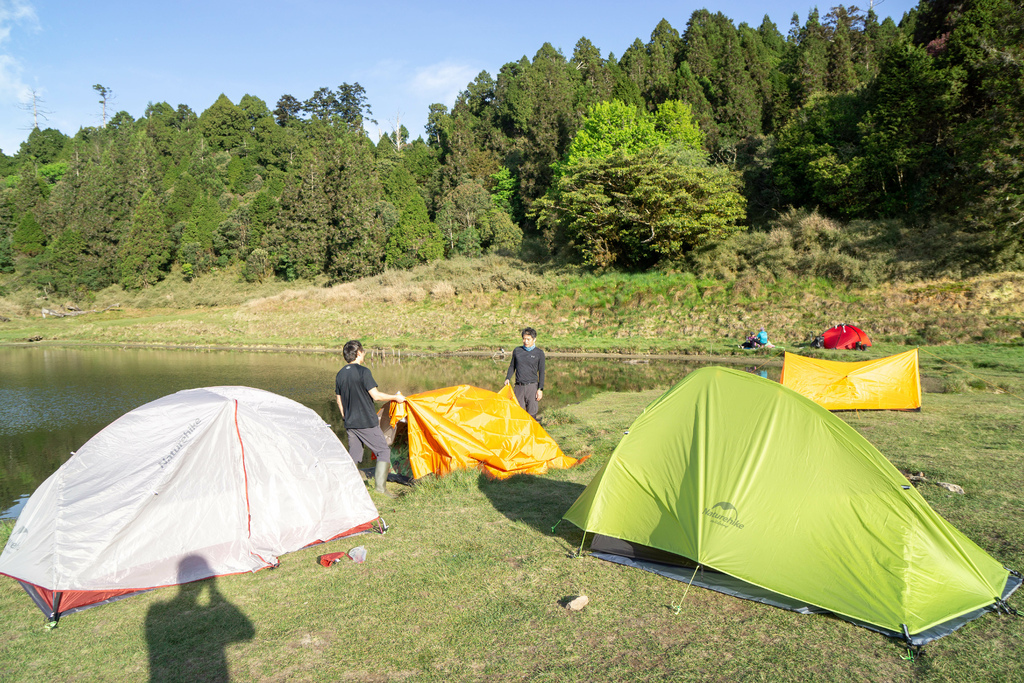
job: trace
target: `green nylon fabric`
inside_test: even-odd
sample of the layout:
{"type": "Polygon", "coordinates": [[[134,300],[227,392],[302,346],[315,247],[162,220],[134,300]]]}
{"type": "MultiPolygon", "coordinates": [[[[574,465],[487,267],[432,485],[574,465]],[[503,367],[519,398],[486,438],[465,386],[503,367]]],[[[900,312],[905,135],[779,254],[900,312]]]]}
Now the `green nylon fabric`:
{"type": "Polygon", "coordinates": [[[675,553],[753,584],[848,617],[896,631],[905,624],[911,635],[994,602],[1001,595],[1009,571],[937,514],[889,461],[851,427],[812,401],[772,381],[729,368],[709,367],[693,372],[649,406],[633,424],[602,469],[563,517],[582,529],[675,553]]]}

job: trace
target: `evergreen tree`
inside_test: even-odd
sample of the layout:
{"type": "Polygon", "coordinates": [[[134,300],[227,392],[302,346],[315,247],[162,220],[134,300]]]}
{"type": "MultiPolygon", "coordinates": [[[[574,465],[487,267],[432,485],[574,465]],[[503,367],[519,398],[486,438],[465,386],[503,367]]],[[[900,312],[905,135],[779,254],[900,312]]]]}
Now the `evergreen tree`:
{"type": "MultiPolygon", "coordinates": [[[[637,37],[632,44],[628,47],[619,61],[618,66],[623,78],[635,86],[640,94],[642,102],[644,85],[650,81],[650,56],[645,45],[637,37]]],[[[613,96],[628,102],[627,99],[619,97],[617,92],[613,92],[613,96]]],[[[619,89],[619,83],[615,89],[619,89]]]]}
{"type": "Polygon", "coordinates": [[[783,123],[789,112],[789,82],[781,67],[784,54],[786,49],[785,40],[767,14],[758,28],[754,30],[744,25],[740,27],[740,38],[747,68],[761,103],[762,114],[761,127],[763,133],[770,133],[783,123]]]}
{"type": "MultiPolygon", "coordinates": [[[[528,216],[532,202],[546,191],[552,179],[552,163],[564,154],[570,142],[572,133],[578,128],[583,114],[573,109],[573,90],[570,72],[574,71],[560,52],[547,43],[536,54],[529,68],[519,76],[523,89],[529,93],[528,107],[519,114],[524,134],[519,145],[521,156],[515,172],[520,179],[520,193],[528,216]]],[[[485,174],[476,179],[485,178],[498,170],[497,164],[485,174]]]]}
{"type": "Polygon", "coordinates": [[[653,109],[667,100],[676,97],[676,70],[682,48],[682,43],[678,32],[663,18],[655,28],[646,47],[647,57],[647,67],[642,88],[644,97],[649,109],[653,109]]]}
{"type": "Polygon", "coordinates": [[[32,212],[24,212],[11,239],[11,246],[17,251],[27,256],[35,256],[42,253],[47,241],[44,233],[32,212]]]}
{"type": "Polygon", "coordinates": [[[761,132],[761,109],[755,85],[749,74],[737,31],[730,20],[721,13],[712,14],[706,10],[698,10],[692,14],[683,38],[685,59],[700,84],[712,108],[718,129],[718,146],[734,146],[744,137],[761,132]]]}
{"type": "Polygon", "coordinates": [[[577,109],[584,109],[598,102],[611,99],[613,87],[615,83],[614,78],[599,50],[586,37],[581,37],[576,43],[571,61],[574,67],[577,78],[574,99],[574,104],[577,109]]]}
{"type": "Polygon", "coordinates": [[[1021,216],[1024,211],[1024,173],[1020,161],[1024,155],[1024,26],[1020,4],[1007,0],[970,0],[959,5],[940,1],[922,8],[915,33],[915,41],[925,49],[946,88],[944,101],[948,124],[942,140],[949,147],[950,166],[938,195],[942,212],[962,221],[966,234],[963,250],[957,257],[971,262],[971,268],[1005,269],[1024,268],[1024,233],[1021,229],[1021,216]]]}
{"type": "Polygon", "coordinates": [[[286,94],[281,96],[278,101],[273,114],[278,125],[282,127],[302,121],[301,116],[303,110],[303,106],[301,102],[291,95],[286,94]]]}
{"type": "Polygon", "coordinates": [[[225,216],[220,209],[216,200],[207,194],[199,194],[193,204],[191,212],[181,236],[182,243],[196,243],[204,251],[212,251],[214,232],[225,216]]]}
{"type": "Polygon", "coordinates": [[[636,82],[630,79],[627,72],[619,63],[614,60],[614,56],[610,55],[607,63],[610,76],[613,82],[612,90],[610,99],[617,100],[633,106],[642,106],[645,104],[639,87],[636,82]]]}
{"type": "Polygon", "coordinates": [[[245,249],[249,251],[266,246],[265,237],[271,226],[275,224],[279,208],[278,203],[269,191],[264,190],[256,195],[248,205],[248,228],[243,242],[245,249]]]}
{"type": "Polygon", "coordinates": [[[80,260],[81,270],[79,281],[90,289],[99,289],[118,280],[117,253],[119,240],[127,232],[132,213],[140,198],[149,189],[157,190],[162,182],[156,150],[146,132],[146,121],[130,122],[115,117],[104,130],[86,129],[77,135],[71,152],[68,171],[60,182],[54,186],[45,213],[45,225],[49,234],[57,236],[69,229],[80,231],[86,246],[80,260]]]}
{"type": "Polygon", "coordinates": [[[311,278],[325,271],[327,257],[327,243],[330,234],[333,209],[326,194],[327,162],[323,154],[326,150],[311,149],[306,151],[301,166],[301,175],[294,183],[286,188],[281,200],[281,212],[280,219],[269,241],[271,258],[277,264],[275,269],[286,279],[311,278]]]}
{"type": "Polygon", "coordinates": [[[82,234],[78,230],[70,229],[65,231],[54,240],[47,250],[46,277],[57,292],[67,294],[82,294],[87,288],[87,284],[83,279],[83,257],[86,252],[86,243],[82,234]]]}
{"type": "Polygon", "coordinates": [[[245,113],[222,93],[211,107],[204,111],[199,118],[199,129],[213,150],[231,150],[242,146],[250,125],[245,113]]]}
{"type": "Polygon", "coordinates": [[[846,92],[858,86],[861,82],[858,72],[854,50],[854,42],[858,39],[854,31],[854,22],[860,19],[859,15],[849,13],[846,8],[840,5],[832,9],[826,17],[827,22],[831,30],[831,41],[827,51],[828,67],[827,86],[829,91],[839,93],[846,92]]]}
{"type": "MultiPolygon", "coordinates": [[[[795,41],[791,43],[793,72],[794,101],[799,104],[806,103],[813,94],[827,90],[829,38],[827,28],[820,23],[817,9],[813,9],[803,27],[797,29],[795,41]]],[[[794,14],[794,20],[798,19],[794,14]]]]}
{"type": "Polygon", "coordinates": [[[33,128],[25,142],[21,143],[18,157],[23,160],[29,160],[38,165],[47,164],[62,159],[62,154],[69,138],[56,129],[49,128],[42,130],[38,128],[33,128]]]}
{"type": "Polygon", "coordinates": [[[352,84],[344,83],[339,86],[337,95],[338,107],[338,114],[341,120],[347,124],[350,130],[357,132],[362,131],[364,119],[373,123],[371,107],[366,96],[365,89],[356,81],[352,84]]]}
{"type": "Polygon", "coordinates": [[[719,128],[714,116],[714,112],[710,103],[705,95],[704,89],[693,73],[688,63],[684,60],[678,67],[676,75],[676,85],[677,97],[681,101],[689,104],[700,130],[705,133],[705,144],[710,148],[716,147],[719,139],[719,128]]]}
{"type": "Polygon", "coordinates": [[[389,267],[406,268],[441,258],[446,251],[439,228],[430,221],[425,202],[418,190],[414,179],[405,167],[400,165],[394,168],[384,183],[385,198],[399,211],[398,223],[389,232],[385,249],[385,262],[389,267]]]}
{"type": "Polygon", "coordinates": [[[450,135],[451,125],[451,118],[445,105],[438,103],[430,105],[429,109],[428,120],[425,130],[427,137],[427,144],[433,148],[439,150],[442,155],[447,152],[448,139],[450,135]]]}
{"type": "Polygon", "coordinates": [[[863,151],[870,175],[881,192],[875,208],[883,215],[919,214],[934,202],[935,194],[928,179],[936,177],[935,171],[946,166],[948,161],[944,158],[942,140],[948,113],[945,109],[950,84],[945,74],[936,69],[933,61],[924,49],[901,41],[885,57],[871,94],[871,104],[860,125],[863,151]]]}
{"type": "Polygon", "coordinates": [[[121,273],[121,283],[125,289],[138,289],[156,284],[164,279],[164,274],[171,261],[171,244],[164,226],[164,216],[161,212],[159,203],[152,190],[148,190],[141,198],[132,216],[131,224],[125,237],[119,246],[118,254],[121,273]]]}
{"type": "Polygon", "coordinates": [[[272,115],[265,101],[258,97],[246,93],[241,99],[238,106],[248,123],[247,131],[251,134],[255,132],[257,122],[263,119],[272,119],[272,115]]]}

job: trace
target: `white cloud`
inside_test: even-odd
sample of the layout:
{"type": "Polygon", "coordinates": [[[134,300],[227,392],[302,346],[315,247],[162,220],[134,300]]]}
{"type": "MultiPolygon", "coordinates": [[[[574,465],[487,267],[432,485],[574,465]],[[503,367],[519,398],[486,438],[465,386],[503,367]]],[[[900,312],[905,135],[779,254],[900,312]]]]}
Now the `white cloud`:
{"type": "Polygon", "coordinates": [[[22,79],[22,69],[20,61],[7,50],[4,45],[9,39],[13,27],[17,24],[25,24],[38,31],[38,21],[34,8],[28,3],[21,0],[0,0],[0,102],[24,102],[30,97],[31,89],[22,79]]]}
{"type": "Polygon", "coordinates": [[[13,57],[4,54],[0,54],[0,101],[18,100],[22,102],[29,93],[29,89],[23,82],[21,78],[21,68],[17,61],[13,57]]]}
{"type": "Polygon", "coordinates": [[[411,91],[420,97],[428,98],[433,102],[440,102],[452,107],[459,93],[480,73],[479,69],[468,65],[444,62],[417,69],[412,78],[410,86],[411,91]]]}
{"type": "MultiPolygon", "coordinates": [[[[5,44],[9,41],[13,28],[19,25],[26,26],[32,30],[39,30],[39,24],[34,7],[29,3],[22,0],[0,0],[0,108],[7,109],[21,105],[30,100],[32,89],[23,80],[21,63],[9,50],[5,44]]],[[[5,127],[0,132],[0,149],[9,154],[14,153],[25,135],[5,127]]],[[[14,117],[4,116],[8,120],[14,117]]]]}
{"type": "Polygon", "coordinates": [[[0,47],[8,39],[13,25],[19,23],[27,23],[38,29],[38,19],[34,9],[31,4],[22,0],[0,0],[0,47]]]}

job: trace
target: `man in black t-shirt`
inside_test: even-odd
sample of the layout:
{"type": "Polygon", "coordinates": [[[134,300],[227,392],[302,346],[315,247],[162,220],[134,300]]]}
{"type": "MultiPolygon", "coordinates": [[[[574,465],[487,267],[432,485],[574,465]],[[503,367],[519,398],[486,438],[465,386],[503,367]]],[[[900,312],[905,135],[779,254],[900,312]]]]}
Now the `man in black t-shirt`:
{"type": "Polygon", "coordinates": [[[349,453],[357,464],[362,462],[365,445],[378,457],[374,475],[375,491],[391,496],[386,487],[387,476],[390,469],[390,449],[380,428],[373,401],[395,401],[402,403],[405,399],[401,392],[392,395],[380,392],[370,370],[362,365],[365,353],[360,341],[352,339],[343,346],[343,356],[347,363],[336,375],[336,400],[348,435],[349,453]]]}
{"type": "Polygon", "coordinates": [[[545,359],[544,352],[535,346],[537,333],[532,327],[526,327],[521,333],[523,345],[514,349],[512,353],[512,358],[506,374],[505,385],[510,384],[514,374],[515,380],[513,392],[520,406],[530,414],[535,420],[538,410],[538,402],[542,400],[545,376],[545,359]]]}

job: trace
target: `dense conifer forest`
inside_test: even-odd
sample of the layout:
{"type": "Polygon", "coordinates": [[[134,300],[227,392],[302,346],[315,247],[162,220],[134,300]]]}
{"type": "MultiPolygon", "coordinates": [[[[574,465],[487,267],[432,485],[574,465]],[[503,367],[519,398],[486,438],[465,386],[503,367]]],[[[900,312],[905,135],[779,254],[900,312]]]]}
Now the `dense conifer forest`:
{"type": "Polygon", "coordinates": [[[54,129],[35,129],[12,157],[0,152],[0,271],[4,290],[32,288],[75,298],[115,284],[138,290],[172,275],[193,281],[214,269],[234,269],[246,280],[317,278],[333,283],[455,256],[508,254],[529,262],[571,264],[600,271],[660,268],[729,277],[743,271],[819,276],[853,282],[1024,269],[1024,10],[1019,0],[924,0],[898,24],[850,5],[780,26],[767,17],[756,28],[702,8],[679,29],[664,20],[617,56],[581,37],[570,56],[548,44],[468,83],[453,106],[431,105],[425,136],[411,141],[404,127],[372,141],[364,130],[374,114],[358,82],[280,97],[273,105],[246,94],[236,104],[223,95],[198,115],[186,105],[152,102],[139,119],[122,110],[71,136],[54,129]]]}

